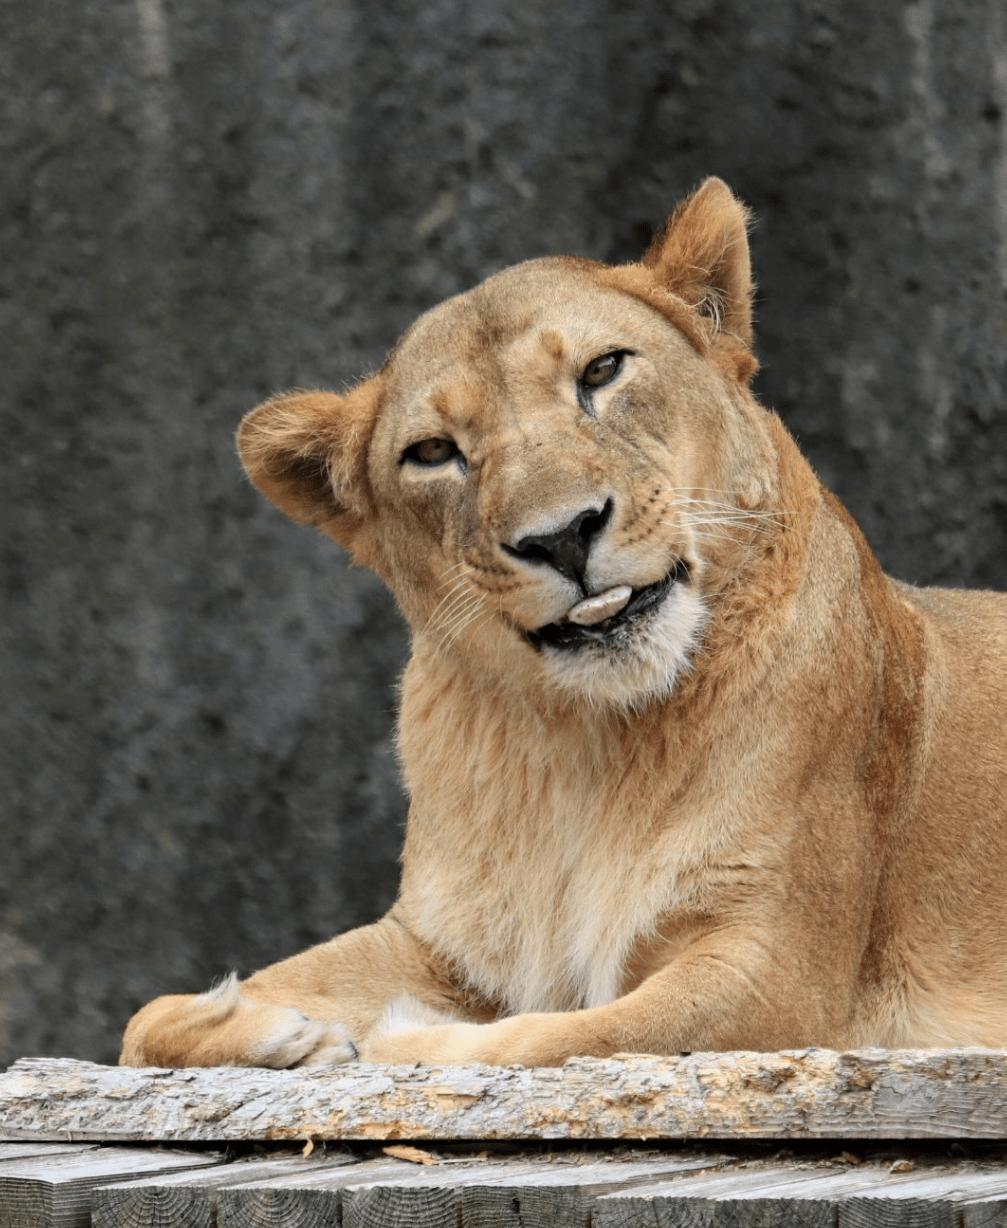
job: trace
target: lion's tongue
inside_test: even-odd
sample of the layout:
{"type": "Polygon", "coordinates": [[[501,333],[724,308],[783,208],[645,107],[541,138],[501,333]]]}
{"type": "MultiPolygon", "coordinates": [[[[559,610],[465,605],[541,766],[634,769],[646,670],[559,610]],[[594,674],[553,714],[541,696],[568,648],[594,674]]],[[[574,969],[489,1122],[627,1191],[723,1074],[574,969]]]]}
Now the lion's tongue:
{"type": "Polygon", "coordinates": [[[566,614],[566,620],[582,626],[591,626],[601,622],[617,613],[625,606],[632,596],[632,588],[627,585],[620,585],[588,598],[575,605],[566,614]]]}

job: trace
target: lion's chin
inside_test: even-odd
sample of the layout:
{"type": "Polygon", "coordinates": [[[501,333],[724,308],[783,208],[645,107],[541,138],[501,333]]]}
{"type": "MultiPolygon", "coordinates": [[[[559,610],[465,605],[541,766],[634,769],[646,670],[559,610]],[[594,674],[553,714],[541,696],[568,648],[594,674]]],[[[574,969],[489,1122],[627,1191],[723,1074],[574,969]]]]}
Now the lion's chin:
{"type": "Polygon", "coordinates": [[[694,585],[679,581],[677,571],[655,584],[636,591],[620,614],[595,626],[583,627],[568,623],[552,623],[525,636],[540,654],[550,680],[566,692],[573,692],[592,704],[637,709],[670,696],[680,676],[687,671],[701,646],[709,615],[694,585]]]}

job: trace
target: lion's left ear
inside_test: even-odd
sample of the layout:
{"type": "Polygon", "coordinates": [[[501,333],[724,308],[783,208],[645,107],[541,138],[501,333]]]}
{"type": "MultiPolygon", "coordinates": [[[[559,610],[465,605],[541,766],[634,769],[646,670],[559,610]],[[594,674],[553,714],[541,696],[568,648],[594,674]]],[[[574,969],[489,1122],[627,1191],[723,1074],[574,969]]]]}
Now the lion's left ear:
{"type": "Polygon", "coordinates": [[[656,236],[642,262],[662,284],[708,318],[719,332],[726,333],[748,346],[752,345],[752,300],[754,292],[747,235],[749,212],[734,196],[722,179],[711,177],[678,205],[656,236]]]}
{"type": "Polygon", "coordinates": [[[366,452],[378,406],[377,379],[371,379],[343,396],[328,392],[290,393],[276,396],[249,413],[240,425],[237,440],[240,457],[253,484],[290,518],[299,523],[312,524],[348,549],[368,516],[369,502],[366,487],[366,452]]]}

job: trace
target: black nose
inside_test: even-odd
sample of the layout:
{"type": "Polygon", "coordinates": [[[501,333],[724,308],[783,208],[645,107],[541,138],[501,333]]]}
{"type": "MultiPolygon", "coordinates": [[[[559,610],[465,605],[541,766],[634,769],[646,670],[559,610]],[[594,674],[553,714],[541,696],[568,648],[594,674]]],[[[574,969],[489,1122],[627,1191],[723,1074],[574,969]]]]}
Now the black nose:
{"type": "Polygon", "coordinates": [[[608,499],[602,509],[590,508],[583,510],[562,528],[551,533],[525,536],[513,546],[503,543],[504,550],[509,554],[524,561],[547,563],[586,593],[585,575],[589,554],[594,540],[603,530],[611,515],[612,501],[608,499]]]}

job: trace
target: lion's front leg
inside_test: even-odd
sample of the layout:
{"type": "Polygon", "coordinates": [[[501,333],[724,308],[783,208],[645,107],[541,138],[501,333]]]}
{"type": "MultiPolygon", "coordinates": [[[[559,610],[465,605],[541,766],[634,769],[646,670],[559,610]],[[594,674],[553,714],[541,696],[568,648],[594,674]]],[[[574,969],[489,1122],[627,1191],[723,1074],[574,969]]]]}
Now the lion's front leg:
{"type": "Polygon", "coordinates": [[[363,1040],[359,1053],[360,1060],[369,1063],[452,1065],[475,1063],[491,1065],[556,1066],[575,1056],[607,1056],[623,1050],[623,1046],[608,1043],[597,1027],[608,1008],[544,1014],[521,1014],[490,1023],[425,1021],[408,1000],[400,1000],[390,1008],[385,1019],[363,1040]]]}
{"type": "Polygon", "coordinates": [[[374,1029],[393,1001],[406,995],[428,1013],[423,1019],[463,1017],[454,1002],[454,990],[427,949],[390,916],[373,925],[357,929],[257,973],[240,984],[234,976],[206,994],[160,997],[140,1010],[127,1026],[119,1063],[124,1065],[173,1067],[226,1065],[283,1068],[300,1065],[337,1064],[354,1059],[364,1038],[374,1029]]]}
{"type": "Polygon", "coordinates": [[[817,1044],[841,1045],[849,998],[843,986],[820,975],[817,980],[796,954],[793,960],[765,938],[737,943],[702,942],[686,956],[674,960],[631,992],[607,1005],[568,1012],[519,1014],[490,1023],[452,1022],[424,1026],[422,1017],[396,1005],[362,1041],[360,1059],[366,1062],[556,1066],[576,1056],[608,1057],[618,1053],[674,1054],[685,1051],[774,1050],[817,1044]],[[765,953],[775,950],[778,958],[768,960],[765,953]]]}

